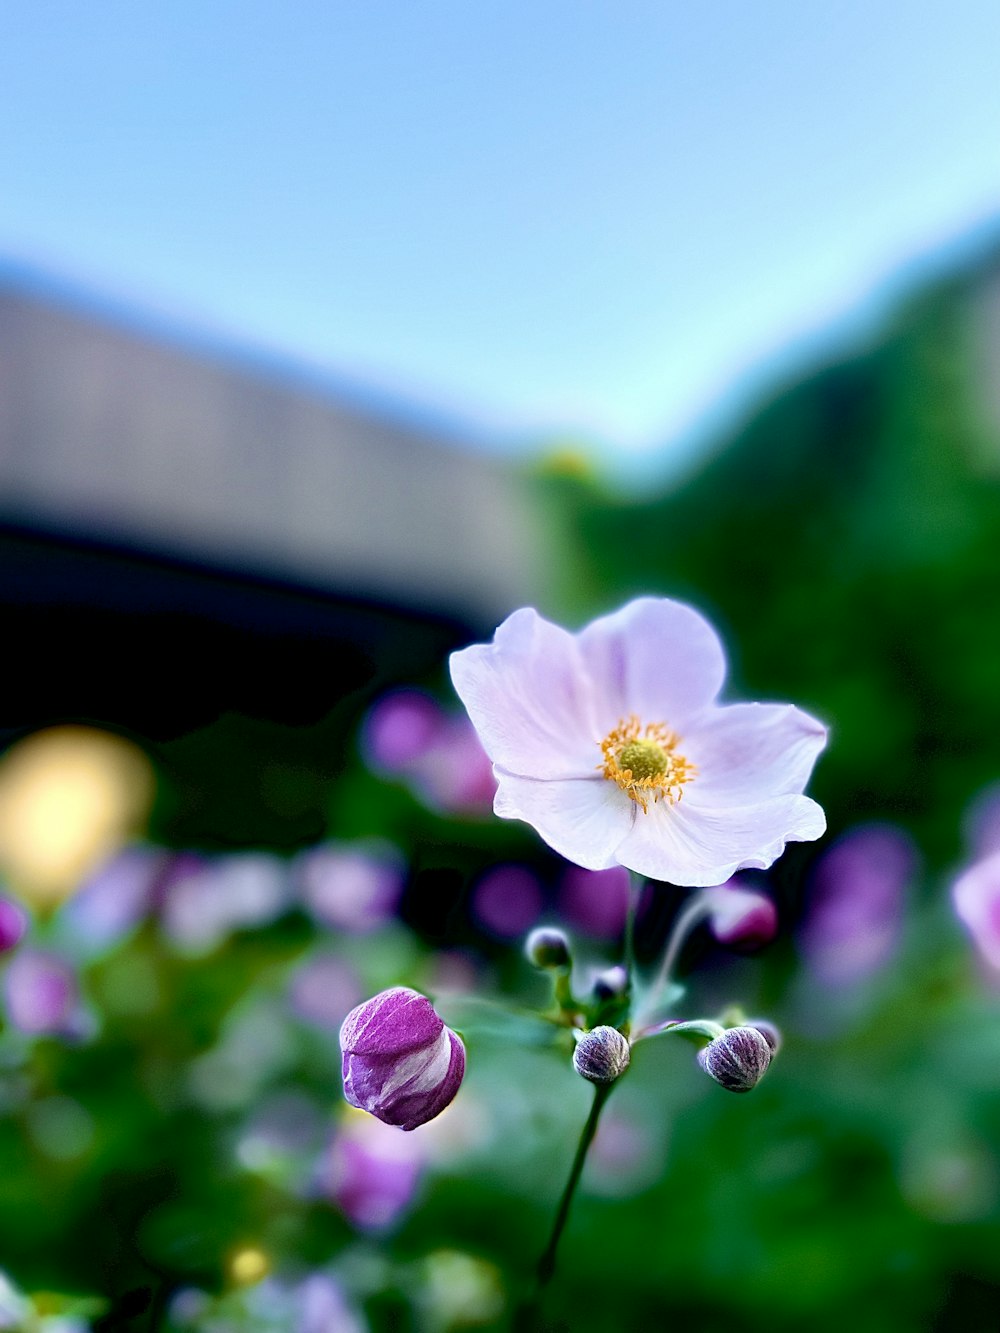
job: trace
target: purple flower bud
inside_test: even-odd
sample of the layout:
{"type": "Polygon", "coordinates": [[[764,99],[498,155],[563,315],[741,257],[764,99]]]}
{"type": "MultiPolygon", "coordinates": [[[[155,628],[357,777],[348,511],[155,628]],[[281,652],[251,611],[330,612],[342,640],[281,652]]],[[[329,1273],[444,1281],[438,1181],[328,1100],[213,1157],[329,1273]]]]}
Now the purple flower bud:
{"type": "Polygon", "coordinates": [[[745,1025],[756,1029],[765,1039],[770,1047],[772,1058],[778,1053],[782,1044],[782,1034],[775,1024],[765,1019],[748,1019],[745,1025]]]}
{"type": "Polygon", "coordinates": [[[720,886],[703,891],[703,897],[709,909],[708,923],[713,935],[722,944],[753,948],[767,944],[776,934],[778,921],[776,908],[771,898],[757,888],[752,878],[737,876],[720,886]]]}
{"type": "Polygon", "coordinates": [[[27,929],[28,921],[27,914],[16,904],[7,898],[0,898],[0,954],[6,953],[16,947],[23,937],[27,929]]]}
{"type": "Polygon", "coordinates": [[[455,1097],[465,1072],[465,1049],[459,1037],[445,1026],[428,999],[409,988],[395,987],[379,994],[350,1011],[340,1030],[340,1043],[343,1054],[344,1093],[348,1102],[387,1123],[410,1131],[437,1116],[455,1097]]]}
{"type": "Polygon", "coordinates": [[[601,1024],[580,1037],[573,1054],[573,1064],[575,1071],[588,1081],[599,1084],[611,1084],[624,1073],[630,1062],[630,1048],[628,1040],[617,1029],[601,1024]]]}
{"type": "Polygon", "coordinates": [[[756,1027],[739,1026],[726,1030],[698,1052],[698,1062],[712,1078],[727,1090],[740,1093],[748,1092],[757,1084],[768,1068],[772,1055],[772,1049],[766,1035],[756,1027]]]}
{"type": "Polygon", "coordinates": [[[537,969],[564,969],[570,966],[571,958],[567,936],[560,930],[553,927],[540,927],[531,932],[526,941],[525,950],[528,959],[537,969]]]}

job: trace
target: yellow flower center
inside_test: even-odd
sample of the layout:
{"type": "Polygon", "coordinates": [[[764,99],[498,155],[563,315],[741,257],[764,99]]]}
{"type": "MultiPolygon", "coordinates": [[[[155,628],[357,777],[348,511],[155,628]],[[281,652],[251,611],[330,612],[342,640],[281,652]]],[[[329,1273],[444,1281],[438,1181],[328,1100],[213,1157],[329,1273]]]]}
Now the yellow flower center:
{"type": "Polygon", "coordinates": [[[665,799],[671,804],[680,800],[683,786],[696,775],[697,767],[676,751],[680,738],[663,723],[641,724],[637,716],[633,715],[620,723],[599,743],[604,760],[599,766],[605,778],[614,781],[646,814],[649,803],[665,799]]]}

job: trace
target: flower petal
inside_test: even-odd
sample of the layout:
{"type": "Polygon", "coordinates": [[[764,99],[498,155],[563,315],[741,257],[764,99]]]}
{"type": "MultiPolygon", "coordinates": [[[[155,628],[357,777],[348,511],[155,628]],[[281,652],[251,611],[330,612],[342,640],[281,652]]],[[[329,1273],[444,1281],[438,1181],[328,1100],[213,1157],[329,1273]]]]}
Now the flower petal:
{"type": "Polygon", "coordinates": [[[549,846],[575,864],[590,870],[606,869],[617,864],[616,849],[629,831],[638,808],[618,787],[599,776],[576,780],[549,781],[526,778],[497,769],[499,786],[493,809],[499,817],[522,819],[532,825],[549,846]]]}
{"type": "Polygon", "coordinates": [[[806,713],[791,705],[749,703],[711,708],[691,724],[679,747],[687,759],[697,765],[698,773],[686,794],[699,808],[752,805],[775,796],[802,793],[815,762],[827,739],[826,727],[806,713]]]}
{"type": "Polygon", "coordinates": [[[658,804],[636,818],[631,832],[618,849],[617,859],[629,868],[648,877],[681,886],[704,887],[722,884],[739,870],[750,868],[767,869],[782,852],[787,841],[811,841],[821,836],[827,827],[822,809],[813,800],[801,795],[784,795],[753,805],[725,808],[703,808],[692,804],[686,797],[674,806],[658,804]]]}
{"type": "Polygon", "coordinates": [[[591,693],[574,635],[544,619],[531,607],[513,613],[498,629],[492,644],[472,646],[450,655],[452,681],[492,762],[511,772],[539,778],[587,777],[601,757],[597,748],[603,733],[596,727],[591,693]]]}
{"type": "Polygon", "coordinates": [[[1000,852],[993,854],[974,864],[959,877],[952,887],[952,897],[956,913],[970,932],[979,951],[991,967],[1000,969],[1000,852]]]}
{"type": "Polygon", "coordinates": [[[578,635],[581,656],[593,681],[602,736],[620,719],[636,713],[644,723],[661,722],[681,730],[688,719],[714,701],[725,679],[726,663],[723,648],[713,628],[693,608],[671,599],[638,598],[617,612],[594,621],[578,635]]]}

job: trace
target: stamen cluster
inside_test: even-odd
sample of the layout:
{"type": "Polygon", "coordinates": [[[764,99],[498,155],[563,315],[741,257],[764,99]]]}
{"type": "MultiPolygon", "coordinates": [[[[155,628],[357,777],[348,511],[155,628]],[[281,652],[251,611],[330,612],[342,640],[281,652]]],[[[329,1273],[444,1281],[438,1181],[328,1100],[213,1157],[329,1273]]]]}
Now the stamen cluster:
{"type": "Polygon", "coordinates": [[[656,803],[663,798],[672,805],[681,799],[682,787],[696,775],[697,767],[676,751],[680,738],[662,722],[643,725],[637,715],[632,715],[618,724],[600,743],[604,763],[599,765],[605,778],[613,781],[647,814],[649,802],[656,803]]]}

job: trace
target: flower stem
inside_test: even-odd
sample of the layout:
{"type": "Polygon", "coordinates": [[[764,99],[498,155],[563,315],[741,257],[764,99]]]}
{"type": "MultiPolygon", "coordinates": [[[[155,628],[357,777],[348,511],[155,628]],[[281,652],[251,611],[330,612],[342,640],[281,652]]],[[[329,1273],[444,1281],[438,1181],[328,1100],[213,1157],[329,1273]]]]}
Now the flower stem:
{"type": "Polygon", "coordinates": [[[542,1289],[554,1275],[557,1250],[568,1216],[570,1208],[588,1151],[596,1132],[601,1112],[614,1084],[594,1084],[594,1098],[589,1116],[583,1128],[567,1183],[561,1198],[548,1244],[539,1261],[537,1271],[538,1289],[542,1289]]]}
{"type": "Polygon", "coordinates": [[[635,967],[635,928],[638,909],[644,883],[643,877],[633,872],[629,872],[629,883],[623,947],[624,965],[631,990],[633,983],[633,974],[635,967]]]}
{"type": "Polygon", "coordinates": [[[634,1022],[636,1026],[655,1009],[657,1000],[665,987],[670,981],[682,948],[694,928],[711,913],[702,894],[695,894],[677,918],[671,931],[660,966],[654,980],[640,1001],[640,1013],[635,1016],[634,1022]]]}

